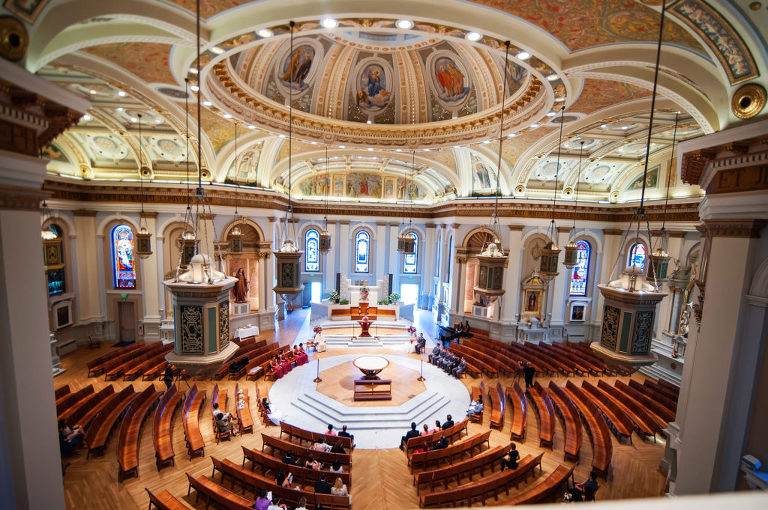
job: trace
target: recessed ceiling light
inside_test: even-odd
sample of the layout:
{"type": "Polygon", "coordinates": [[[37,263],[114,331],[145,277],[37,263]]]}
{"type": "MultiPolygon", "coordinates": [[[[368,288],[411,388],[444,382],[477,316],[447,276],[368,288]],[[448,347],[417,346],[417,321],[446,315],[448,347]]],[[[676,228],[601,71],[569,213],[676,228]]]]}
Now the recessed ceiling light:
{"type": "Polygon", "coordinates": [[[200,89],[198,85],[193,84],[193,85],[190,86],[190,89],[194,92],[198,92],[200,89]]]}
{"type": "Polygon", "coordinates": [[[226,113],[222,116],[226,119],[231,119],[232,117],[232,115],[228,113],[226,113]]]}
{"type": "Polygon", "coordinates": [[[483,36],[479,33],[474,31],[470,31],[465,36],[467,40],[472,41],[479,41],[482,37],[483,36]]]}
{"type": "Polygon", "coordinates": [[[492,143],[491,142],[491,140],[486,140],[481,143],[486,144],[492,143]]]}
{"type": "Polygon", "coordinates": [[[264,29],[260,29],[257,33],[260,37],[264,38],[268,38],[273,36],[274,34],[272,30],[267,28],[262,28],[264,29]]]}
{"type": "Polygon", "coordinates": [[[334,28],[338,26],[338,22],[336,19],[330,18],[325,18],[321,20],[321,25],[325,28],[330,29],[334,28]]]}
{"type": "Polygon", "coordinates": [[[432,150],[428,148],[427,148],[423,150],[425,151],[423,152],[429,152],[432,150]]]}
{"type": "Polygon", "coordinates": [[[560,97],[556,97],[554,101],[557,102],[561,102],[565,101],[565,97],[561,96],[560,97]]]}
{"type": "Polygon", "coordinates": [[[528,52],[526,51],[522,51],[518,53],[517,52],[516,58],[520,60],[526,60],[530,58],[531,56],[532,55],[528,52]]]}
{"type": "Polygon", "coordinates": [[[622,152],[624,151],[624,147],[620,147],[616,150],[618,150],[618,152],[622,152]]]}
{"type": "Polygon", "coordinates": [[[254,125],[250,124],[246,127],[249,129],[254,129],[257,127],[254,125]]]}
{"type": "Polygon", "coordinates": [[[92,116],[88,114],[85,114],[81,117],[83,121],[90,121],[92,118],[92,116]]]}
{"type": "Polygon", "coordinates": [[[343,149],[345,149],[345,146],[343,145],[339,145],[338,148],[343,149]]]}
{"type": "Polygon", "coordinates": [[[157,118],[156,120],[155,118],[155,123],[157,124],[161,124],[165,121],[161,118],[157,118]]]}
{"type": "Polygon", "coordinates": [[[401,19],[396,22],[396,26],[401,29],[406,30],[411,29],[414,25],[413,21],[406,19],[401,19]]]}
{"type": "Polygon", "coordinates": [[[397,152],[402,152],[402,149],[398,149],[400,148],[394,150],[397,152]]]}
{"type": "Polygon", "coordinates": [[[372,124],[372,122],[369,118],[366,122],[366,124],[372,124]]]}
{"type": "Polygon", "coordinates": [[[546,115],[549,117],[553,117],[558,113],[554,111],[553,111],[549,111],[546,115]]]}
{"type": "Polygon", "coordinates": [[[457,119],[458,117],[458,115],[457,114],[453,114],[452,117],[452,119],[457,119]]]}
{"type": "Polygon", "coordinates": [[[317,145],[318,142],[314,141],[309,142],[314,145],[317,145]]]}
{"type": "Polygon", "coordinates": [[[125,97],[127,95],[125,91],[119,90],[117,93],[118,96],[121,97],[125,97]]]}
{"type": "Polygon", "coordinates": [[[210,51],[215,54],[218,55],[223,54],[225,50],[217,46],[215,46],[211,48],[210,47],[210,51]]]}
{"type": "Polygon", "coordinates": [[[604,129],[608,127],[607,124],[601,124],[600,128],[604,129]]]}
{"type": "Polygon", "coordinates": [[[510,133],[506,136],[508,136],[508,138],[513,138],[517,136],[517,134],[515,133],[510,133]]]}
{"type": "Polygon", "coordinates": [[[538,123],[534,123],[530,125],[530,128],[536,128],[540,126],[540,124],[538,123]]]}
{"type": "Polygon", "coordinates": [[[285,138],[285,136],[286,135],[282,134],[277,135],[281,138],[285,138]]]}
{"type": "Polygon", "coordinates": [[[192,74],[198,74],[198,69],[195,67],[190,67],[189,69],[189,73],[192,74]]]}
{"type": "Polygon", "coordinates": [[[212,102],[209,100],[203,100],[202,103],[202,105],[207,107],[212,105],[212,102]]]}
{"type": "Polygon", "coordinates": [[[372,147],[368,147],[367,149],[368,151],[372,151],[375,149],[372,147]]]}
{"type": "Polygon", "coordinates": [[[124,111],[124,108],[123,107],[119,107],[118,106],[117,111],[120,112],[124,111]]]}
{"type": "Polygon", "coordinates": [[[560,77],[555,73],[551,73],[553,74],[550,74],[546,77],[548,81],[554,81],[558,79],[560,77]]]}
{"type": "Polygon", "coordinates": [[[97,92],[96,90],[92,89],[90,89],[89,92],[91,95],[95,95],[97,92]]]}
{"type": "Polygon", "coordinates": [[[458,145],[453,146],[454,149],[457,149],[461,147],[458,145]]]}
{"type": "Polygon", "coordinates": [[[135,117],[131,117],[130,120],[133,123],[135,123],[139,120],[135,117]]]}
{"type": "Polygon", "coordinates": [[[626,130],[629,129],[629,126],[625,126],[627,125],[621,127],[622,130],[626,130]]]}

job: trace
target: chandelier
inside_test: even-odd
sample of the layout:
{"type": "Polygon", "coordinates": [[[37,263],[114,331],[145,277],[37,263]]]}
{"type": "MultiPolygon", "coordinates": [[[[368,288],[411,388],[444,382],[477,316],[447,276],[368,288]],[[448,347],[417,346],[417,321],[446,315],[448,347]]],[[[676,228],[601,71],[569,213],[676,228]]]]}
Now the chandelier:
{"type": "Polygon", "coordinates": [[[651,253],[651,264],[650,269],[652,277],[658,282],[664,282],[667,280],[668,266],[671,258],[668,252],[669,234],[665,228],[669,196],[669,190],[671,183],[671,173],[674,166],[674,160],[676,137],[680,112],[676,112],[670,160],[668,167],[665,201],[662,223],[659,239],[659,244],[655,250],[651,253]]]}
{"type": "Polygon", "coordinates": [[[575,200],[573,225],[569,242],[565,247],[565,251],[563,265],[569,269],[578,264],[578,254],[579,248],[575,241],[576,223],[576,216],[578,213],[578,191],[580,176],[582,160],[584,141],[582,140],[580,144],[577,178],[575,186],[575,200]]]}

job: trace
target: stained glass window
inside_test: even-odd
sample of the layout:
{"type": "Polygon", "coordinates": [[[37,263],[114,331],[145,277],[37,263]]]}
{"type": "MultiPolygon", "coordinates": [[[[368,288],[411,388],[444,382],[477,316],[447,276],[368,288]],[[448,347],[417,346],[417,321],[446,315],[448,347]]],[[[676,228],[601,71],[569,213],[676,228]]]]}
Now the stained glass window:
{"type": "Polygon", "coordinates": [[[308,229],[305,235],[305,245],[304,249],[305,253],[305,272],[315,272],[319,271],[319,234],[317,230],[313,229],[308,229]]]}
{"type": "Polygon", "coordinates": [[[589,242],[582,240],[575,243],[578,248],[577,255],[577,264],[573,267],[570,288],[570,295],[575,296],[586,296],[587,290],[588,277],[591,248],[589,242]]]}
{"type": "Polygon", "coordinates": [[[628,266],[636,267],[643,271],[645,270],[646,258],[647,253],[646,249],[644,245],[640,243],[635,243],[630,247],[628,261],[628,266]]]}
{"type": "Polygon", "coordinates": [[[370,236],[367,231],[361,230],[355,236],[355,273],[369,273],[370,236]]]}
{"type": "Polygon", "coordinates": [[[121,224],[114,227],[111,232],[112,262],[115,288],[119,288],[132,289],[136,288],[136,273],[134,255],[134,236],[130,226],[121,224]]]}
{"type": "Polygon", "coordinates": [[[417,266],[419,243],[418,235],[413,232],[406,234],[406,235],[414,240],[414,254],[406,254],[404,257],[403,272],[407,274],[413,274],[417,273],[417,266]]]}

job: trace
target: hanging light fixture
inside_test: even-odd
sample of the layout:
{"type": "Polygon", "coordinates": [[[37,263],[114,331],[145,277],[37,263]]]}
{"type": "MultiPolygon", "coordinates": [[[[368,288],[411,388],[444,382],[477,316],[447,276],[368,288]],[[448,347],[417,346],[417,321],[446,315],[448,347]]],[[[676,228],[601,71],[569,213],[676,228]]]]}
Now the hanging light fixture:
{"type": "Polygon", "coordinates": [[[410,204],[409,223],[407,228],[400,234],[399,244],[402,243],[402,248],[401,252],[405,255],[415,254],[415,246],[416,240],[410,233],[413,229],[413,197],[410,188],[413,184],[413,175],[415,172],[415,149],[412,153],[411,179],[406,184],[405,191],[409,196],[410,204]]]}
{"type": "Polygon", "coordinates": [[[331,248],[331,235],[328,229],[329,196],[330,184],[330,178],[328,168],[328,148],[326,144],[325,151],[325,165],[326,181],[325,200],[326,204],[324,219],[325,227],[319,234],[319,250],[323,253],[327,253],[331,248]]]}
{"type": "Polygon", "coordinates": [[[575,188],[575,196],[574,217],[570,240],[565,247],[565,251],[563,265],[569,269],[578,264],[578,254],[579,248],[575,241],[576,223],[576,216],[578,213],[578,188],[579,184],[584,142],[583,139],[580,143],[580,147],[577,177],[575,188]]]}
{"type": "Polygon", "coordinates": [[[234,226],[230,231],[228,237],[228,252],[231,254],[238,254],[242,253],[243,243],[243,235],[239,224],[245,224],[245,216],[238,217],[239,193],[238,162],[239,162],[238,143],[238,134],[239,122],[235,122],[235,135],[234,140],[235,146],[234,169],[234,174],[236,186],[236,193],[234,218],[236,222],[234,226]]]}
{"type": "Polygon", "coordinates": [[[188,267],[192,258],[195,254],[198,242],[194,229],[194,221],[192,211],[192,197],[190,185],[189,162],[190,139],[189,126],[189,80],[185,77],[185,138],[186,142],[185,155],[186,186],[187,190],[187,206],[184,221],[185,228],[180,240],[180,245],[179,264],[177,267],[178,274],[184,272],[188,267]]]}
{"type": "MultiPolygon", "coordinates": [[[[293,220],[292,199],[292,116],[293,81],[289,81],[289,134],[288,141],[289,145],[288,164],[288,209],[286,213],[282,244],[279,250],[273,252],[276,258],[277,272],[276,270],[277,285],[272,289],[277,293],[283,296],[287,301],[302,291],[303,285],[300,280],[300,259],[303,254],[296,243],[289,235],[289,224],[295,231],[295,224],[293,220]]],[[[290,20],[290,51],[289,55],[293,56],[294,50],[294,32],[295,22],[290,20]]],[[[292,79],[294,71],[294,62],[291,58],[289,71],[292,79]]]]}
{"type": "Polygon", "coordinates": [[[649,274],[658,282],[663,282],[667,281],[668,266],[671,258],[668,253],[669,235],[665,228],[669,196],[669,191],[671,183],[671,172],[673,171],[677,127],[678,129],[679,112],[676,111],[670,160],[667,173],[667,181],[665,201],[662,224],[659,240],[659,244],[655,250],[651,253],[651,264],[649,268],[649,274]]]}
{"type": "MultiPolygon", "coordinates": [[[[405,215],[405,207],[403,207],[402,212],[402,216],[401,229],[399,234],[397,238],[397,251],[401,253],[405,253],[407,240],[404,230],[402,227],[405,223],[404,219],[405,215]]],[[[407,168],[404,172],[404,177],[405,183],[403,197],[404,201],[408,192],[408,179],[407,168]]]]}
{"type": "Polygon", "coordinates": [[[564,115],[565,105],[561,109],[561,116],[555,177],[555,184],[553,194],[552,215],[547,234],[550,240],[544,247],[540,259],[540,266],[539,271],[541,275],[547,276],[553,278],[558,275],[558,260],[561,249],[556,246],[557,230],[555,222],[556,201],[558,189],[558,181],[560,166],[560,161],[564,120],[564,115]]]}
{"type": "Polygon", "coordinates": [[[151,235],[147,228],[144,207],[143,179],[145,174],[149,176],[150,172],[148,167],[143,166],[143,148],[142,125],[142,114],[138,114],[139,134],[139,171],[140,183],[141,209],[139,223],[139,231],[136,235],[136,254],[142,257],[147,257],[152,254],[151,243],[151,235]]]}
{"type": "Polygon", "coordinates": [[[499,142],[496,179],[497,187],[494,205],[494,210],[487,227],[490,232],[485,238],[483,248],[480,254],[476,256],[478,261],[478,278],[477,283],[474,287],[474,291],[494,299],[504,294],[503,282],[504,272],[508,258],[504,253],[502,246],[498,218],[498,204],[500,193],[500,172],[502,161],[503,137],[503,120],[507,86],[508,61],[510,46],[510,41],[505,41],[505,54],[503,63],[504,74],[502,94],[500,103],[499,142]]]}

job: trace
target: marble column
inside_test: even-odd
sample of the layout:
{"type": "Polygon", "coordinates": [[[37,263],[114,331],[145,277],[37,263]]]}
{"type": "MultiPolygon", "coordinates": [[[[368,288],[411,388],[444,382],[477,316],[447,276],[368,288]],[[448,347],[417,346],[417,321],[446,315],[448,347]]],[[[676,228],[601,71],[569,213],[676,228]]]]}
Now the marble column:
{"type": "Polygon", "coordinates": [[[382,279],[387,272],[388,267],[386,254],[387,252],[387,222],[378,221],[376,222],[375,237],[375,254],[373,259],[375,266],[375,283],[382,279]]]}
{"type": "Polygon", "coordinates": [[[426,309],[431,309],[436,297],[434,294],[434,281],[433,276],[437,258],[437,235],[435,225],[426,225],[426,236],[422,239],[419,248],[419,259],[416,263],[421,265],[417,270],[419,271],[421,276],[420,282],[420,294],[427,297],[425,305],[426,309]]]}
{"type": "Polygon", "coordinates": [[[102,306],[101,299],[102,294],[99,279],[99,270],[105,266],[98,265],[98,248],[103,238],[97,240],[95,221],[96,211],[84,210],[74,210],[74,216],[75,228],[78,234],[75,244],[78,256],[75,260],[73,256],[72,261],[77,267],[79,293],[78,297],[79,305],[79,323],[86,323],[104,320],[105,310],[102,306]]]}
{"type": "Polygon", "coordinates": [[[351,272],[350,263],[350,251],[351,247],[354,243],[354,241],[350,239],[350,222],[347,220],[340,220],[339,239],[339,243],[338,247],[340,256],[339,261],[339,270],[342,278],[348,278],[351,272]]]}
{"type": "MultiPolygon", "coordinates": [[[[518,303],[520,292],[520,278],[522,254],[522,238],[524,225],[509,225],[509,241],[506,247],[509,251],[509,257],[507,267],[505,271],[504,284],[505,293],[502,297],[503,302],[500,317],[503,324],[507,326],[515,326],[516,322],[515,317],[518,309],[518,303]]],[[[510,341],[514,338],[514,333],[510,332],[506,335],[510,341]]]]}
{"type": "MultiPolygon", "coordinates": [[[[399,234],[399,224],[391,223],[390,222],[389,227],[388,246],[387,250],[388,256],[387,272],[392,274],[394,279],[398,273],[397,268],[400,252],[397,251],[397,238],[399,234]]],[[[393,291],[399,287],[395,284],[398,282],[393,282],[393,291]]]]}
{"type": "Polygon", "coordinates": [[[335,279],[337,270],[336,261],[336,253],[338,252],[340,244],[344,241],[339,236],[337,232],[335,223],[328,223],[328,230],[331,234],[331,250],[327,253],[322,255],[324,265],[323,274],[324,297],[326,297],[330,291],[335,289],[335,279]]]}
{"type": "Polygon", "coordinates": [[[158,254],[157,246],[155,245],[158,238],[157,231],[157,213],[144,213],[144,219],[148,230],[152,235],[151,241],[153,246],[152,254],[146,257],[142,257],[141,261],[144,313],[143,321],[144,327],[144,340],[148,342],[156,342],[161,340],[160,333],[160,325],[161,319],[159,311],[161,297],[164,295],[158,291],[158,267],[161,259],[158,254]]]}
{"type": "MultiPolygon", "coordinates": [[[[598,260],[599,264],[596,270],[598,277],[597,283],[601,284],[610,282],[613,276],[614,279],[619,276],[624,267],[623,261],[619,261],[619,267],[617,271],[614,271],[617,257],[619,253],[623,231],[618,229],[604,229],[602,243],[602,253],[598,254],[599,258],[598,260]]],[[[593,293],[592,316],[598,332],[601,324],[603,306],[604,302],[602,294],[595,287],[593,293]]]]}
{"type": "Polygon", "coordinates": [[[563,329],[565,321],[566,284],[569,277],[569,270],[561,263],[564,256],[564,248],[569,239],[571,227],[557,227],[557,244],[562,250],[558,264],[558,274],[550,284],[550,291],[552,295],[548,312],[549,318],[548,324],[550,331],[550,341],[561,341],[563,338],[563,329]]]}

